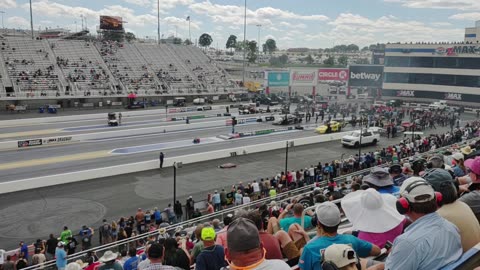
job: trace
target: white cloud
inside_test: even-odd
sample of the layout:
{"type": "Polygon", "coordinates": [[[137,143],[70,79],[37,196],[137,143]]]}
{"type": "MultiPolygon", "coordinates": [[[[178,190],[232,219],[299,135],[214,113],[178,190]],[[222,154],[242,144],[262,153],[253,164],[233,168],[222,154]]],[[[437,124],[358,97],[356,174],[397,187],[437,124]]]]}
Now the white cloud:
{"type": "Polygon", "coordinates": [[[9,17],[6,21],[9,26],[13,28],[29,28],[30,26],[30,22],[24,18],[16,16],[11,16],[13,17],[9,17]]]}
{"type": "Polygon", "coordinates": [[[150,0],[122,0],[127,3],[136,5],[141,6],[151,5],[152,3],[152,1],[150,0]]]}
{"type": "Polygon", "coordinates": [[[402,6],[410,8],[424,8],[443,9],[466,10],[480,10],[480,1],[476,0],[384,0],[385,2],[398,3],[402,4],[402,6]]]}
{"type": "MultiPolygon", "coordinates": [[[[193,12],[210,17],[214,22],[218,22],[238,25],[242,25],[244,21],[244,7],[235,5],[226,5],[214,4],[209,1],[205,1],[192,4],[189,7],[193,12]]],[[[255,10],[247,9],[247,24],[252,25],[260,24],[263,26],[271,26],[275,24],[271,21],[274,19],[291,19],[311,21],[324,21],[328,20],[328,17],[321,15],[302,15],[287,11],[271,7],[263,7],[255,10]]]]}
{"type": "Polygon", "coordinates": [[[282,26],[290,28],[295,28],[306,29],[307,27],[307,25],[302,23],[297,24],[293,24],[288,22],[283,21],[278,24],[281,26],[282,26]]]}
{"type": "MultiPolygon", "coordinates": [[[[188,22],[185,18],[181,18],[170,16],[171,17],[166,17],[160,20],[167,23],[170,25],[173,25],[178,27],[179,28],[184,30],[188,30],[188,22]]],[[[200,25],[202,23],[198,21],[198,22],[191,21],[190,24],[191,29],[200,29],[200,25]]]]}
{"type": "Polygon", "coordinates": [[[480,18],[480,12],[470,12],[468,13],[461,13],[455,14],[449,17],[449,19],[460,20],[474,20],[472,21],[479,20],[480,18]]]}
{"type": "Polygon", "coordinates": [[[445,27],[452,26],[452,24],[448,22],[434,22],[432,23],[429,24],[436,27],[445,27]]]}
{"type": "Polygon", "coordinates": [[[17,7],[16,1],[14,0],[1,0],[0,3],[0,8],[5,9],[13,8],[17,7]]]}

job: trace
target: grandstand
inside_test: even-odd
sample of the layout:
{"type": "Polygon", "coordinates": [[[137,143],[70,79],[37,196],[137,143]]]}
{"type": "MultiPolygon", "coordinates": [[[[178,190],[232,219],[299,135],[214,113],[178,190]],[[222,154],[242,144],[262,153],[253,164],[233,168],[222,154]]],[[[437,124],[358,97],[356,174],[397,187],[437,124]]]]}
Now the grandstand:
{"type": "Polygon", "coordinates": [[[105,41],[90,41],[63,39],[33,40],[25,35],[15,35],[8,33],[0,37],[2,46],[0,56],[0,95],[4,97],[37,98],[88,97],[117,96],[121,97],[133,93],[144,96],[173,95],[223,94],[235,92],[240,90],[225,71],[220,68],[197,47],[168,44],[134,43],[124,43],[105,41]]]}

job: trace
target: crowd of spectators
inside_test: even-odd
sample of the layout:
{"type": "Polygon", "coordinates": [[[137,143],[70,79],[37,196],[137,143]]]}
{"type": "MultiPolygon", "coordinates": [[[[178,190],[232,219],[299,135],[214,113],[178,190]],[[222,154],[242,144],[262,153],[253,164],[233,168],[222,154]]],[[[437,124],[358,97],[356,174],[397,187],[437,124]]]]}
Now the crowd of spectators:
{"type": "MultiPolygon", "coordinates": [[[[229,192],[222,190],[209,194],[207,212],[212,213],[236,205],[244,204],[268,197],[275,200],[277,194],[320,181],[327,181],[327,187],[315,187],[312,192],[280,202],[262,203],[249,212],[242,210],[224,216],[223,222],[217,219],[188,228],[165,229],[184,218],[191,219],[201,215],[192,198],[188,198],[185,209],[180,202],[163,209],[139,210],[134,216],[111,222],[105,220],[97,230],[84,226],[77,236],[66,226],[58,238],[53,235],[46,241],[35,241],[35,260],[29,257],[27,245],[21,241],[17,261],[7,260],[7,265],[14,264],[18,268],[56,258],[57,268],[111,269],[189,269],[192,264],[198,269],[289,269],[297,264],[301,269],[322,269],[322,265],[334,264],[339,269],[358,263],[351,258],[381,256],[381,248],[390,249],[387,258],[362,260],[363,266],[373,269],[437,269],[456,260],[465,252],[480,242],[480,156],[480,141],[460,148],[456,143],[431,155],[431,147],[420,147],[425,140],[440,147],[453,141],[442,141],[443,135],[422,138],[411,147],[403,143],[374,152],[348,158],[348,164],[353,161],[352,167],[342,168],[343,162],[334,161],[301,170],[283,172],[271,177],[233,186],[229,192]],[[85,258],[85,263],[78,261],[67,264],[66,257],[79,249],[86,250],[92,247],[93,237],[97,234],[101,245],[136,236],[146,232],[153,233],[146,239],[138,239],[128,245],[123,244],[99,258],[91,251],[85,258]],[[369,174],[349,177],[342,183],[335,181],[337,177],[363,168],[370,168],[369,174]],[[348,244],[354,256],[343,258],[333,250],[347,250],[342,244],[348,244]],[[343,214],[352,225],[347,230],[339,228],[343,214]],[[404,163],[400,163],[405,147],[410,148],[404,163]],[[377,166],[381,164],[389,164],[388,168],[377,166]],[[305,210],[310,205],[316,206],[311,210],[305,210]],[[333,246],[331,253],[326,251],[333,246]]],[[[471,134],[476,134],[478,123],[472,122],[461,129],[470,128],[471,134]]]]}

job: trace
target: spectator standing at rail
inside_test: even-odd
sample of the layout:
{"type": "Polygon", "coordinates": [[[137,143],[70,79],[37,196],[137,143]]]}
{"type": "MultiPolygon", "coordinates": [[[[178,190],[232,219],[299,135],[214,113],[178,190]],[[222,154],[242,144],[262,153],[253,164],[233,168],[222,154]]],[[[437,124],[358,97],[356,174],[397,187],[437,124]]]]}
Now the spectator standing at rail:
{"type": "Polygon", "coordinates": [[[214,211],[220,211],[221,206],[221,202],[220,195],[217,190],[215,190],[213,195],[212,196],[212,201],[214,209],[214,211]]]}
{"type": "Polygon", "coordinates": [[[60,234],[60,238],[59,240],[65,245],[67,242],[68,244],[68,238],[72,236],[73,235],[71,230],[69,230],[67,226],[64,226],[62,233],[60,234]]]}
{"type": "Polygon", "coordinates": [[[101,245],[104,245],[110,243],[112,240],[112,230],[111,226],[107,221],[106,219],[103,219],[103,223],[99,228],[99,241],[101,245]]]}
{"type": "Polygon", "coordinates": [[[64,245],[62,241],[61,241],[59,242],[58,243],[55,252],[56,265],[58,270],[65,270],[67,263],[67,253],[65,252],[64,245]]]}
{"type": "Polygon", "coordinates": [[[138,208],[135,217],[136,225],[138,234],[139,233],[143,233],[144,229],[141,228],[144,227],[145,227],[145,214],[141,208],[138,208]]]}
{"type": "Polygon", "coordinates": [[[118,115],[119,121],[119,125],[123,124],[122,123],[122,114],[120,111],[118,115]]]}
{"type": "Polygon", "coordinates": [[[183,211],[181,203],[177,200],[174,205],[174,210],[177,222],[182,222],[183,220],[183,211]]]}
{"type": "Polygon", "coordinates": [[[191,219],[194,212],[194,201],[192,197],[193,196],[189,196],[189,197],[186,201],[186,205],[187,219],[191,219]]]}
{"type": "Polygon", "coordinates": [[[88,227],[85,225],[83,225],[81,230],[80,230],[79,234],[81,241],[82,252],[84,250],[90,249],[91,245],[91,240],[93,233],[93,229],[88,227]]]}
{"type": "Polygon", "coordinates": [[[29,255],[28,246],[24,241],[20,241],[19,246],[20,251],[19,255],[26,259],[28,262],[29,255]]]}
{"type": "Polygon", "coordinates": [[[58,241],[58,239],[53,236],[55,235],[51,234],[50,234],[49,238],[46,242],[46,254],[47,260],[52,260],[55,256],[55,251],[57,247],[58,241]]]}
{"type": "Polygon", "coordinates": [[[160,152],[159,158],[160,166],[159,164],[161,170],[163,168],[164,158],[164,153],[162,152],[160,152]]]}

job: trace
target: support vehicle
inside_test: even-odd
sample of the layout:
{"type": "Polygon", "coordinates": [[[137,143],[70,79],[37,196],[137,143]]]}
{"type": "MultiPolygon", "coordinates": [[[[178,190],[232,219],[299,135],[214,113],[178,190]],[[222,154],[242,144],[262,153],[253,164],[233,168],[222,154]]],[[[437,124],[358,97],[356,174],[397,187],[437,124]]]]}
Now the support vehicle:
{"type": "Polygon", "coordinates": [[[362,131],[359,130],[353,131],[350,134],[343,136],[341,142],[343,146],[355,147],[356,148],[360,146],[361,145],[375,145],[379,142],[380,138],[380,137],[379,133],[377,133],[369,129],[362,129],[362,131]]]}

